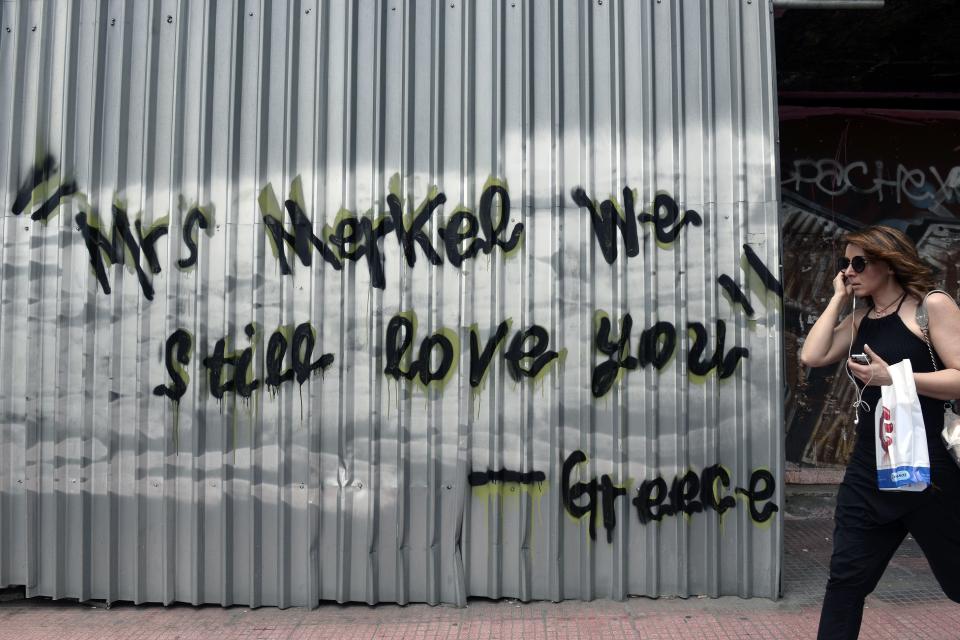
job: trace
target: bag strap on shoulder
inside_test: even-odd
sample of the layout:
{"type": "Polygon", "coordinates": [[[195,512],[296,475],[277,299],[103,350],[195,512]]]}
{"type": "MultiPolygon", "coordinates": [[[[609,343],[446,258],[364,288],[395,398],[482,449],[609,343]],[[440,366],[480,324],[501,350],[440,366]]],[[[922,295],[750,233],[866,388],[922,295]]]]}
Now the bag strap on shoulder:
{"type": "Polygon", "coordinates": [[[952,298],[949,293],[943,290],[936,289],[927,293],[921,301],[916,310],[916,318],[917,322],[924,334],[925,341],[927,341],[929,347],[929,338],[928,334],[929,328],[929,318],[926,303],[931,294],[940,293],[952,298]]]}
{"type": "MultiPolygon", "coordinates": [[[[916,314],[916,319],[922,331],[924,339],[929,351],[934,370],[935,371],[939,370],[936,359],[933,352],[929,334],[929,318],[926,305],[927,298],[931,295],[937,293],[941,293],[953,299],[949,293],[943,290],[932,290],[926,294],[921,302],[917,307],[916,314]]],[[[957,412],[957,407],[954,402],[945,402],[945,409],[957,412]]]]}

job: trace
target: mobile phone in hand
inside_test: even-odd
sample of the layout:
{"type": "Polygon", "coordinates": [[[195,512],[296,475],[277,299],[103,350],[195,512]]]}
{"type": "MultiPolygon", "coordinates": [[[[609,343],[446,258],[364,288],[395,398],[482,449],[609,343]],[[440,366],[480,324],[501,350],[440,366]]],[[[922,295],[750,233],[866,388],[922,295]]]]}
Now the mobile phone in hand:
{"type": "Polygon", "coordinates": [[[866,365],[870,365],[870,359],[868,355],[864,353],[855,353],[850,356],[851,360],[857,364],[866,365]]]}

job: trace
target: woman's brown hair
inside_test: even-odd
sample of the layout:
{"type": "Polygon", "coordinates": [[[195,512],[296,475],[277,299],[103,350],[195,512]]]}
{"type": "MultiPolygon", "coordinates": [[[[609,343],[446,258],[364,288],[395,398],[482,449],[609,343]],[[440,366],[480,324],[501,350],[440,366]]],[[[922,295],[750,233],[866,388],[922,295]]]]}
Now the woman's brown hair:
{"type": "Polygon", "coordinates": [[[904,290],[913,296],[921,300],[934,286],[932,271],[921,259],[914,244],[907,235],[897,229],[882,225],[876,225],[846,234],[844,240],[861,248],[868,258],[885,261],[894,272],[894,277],[904,290]]]}

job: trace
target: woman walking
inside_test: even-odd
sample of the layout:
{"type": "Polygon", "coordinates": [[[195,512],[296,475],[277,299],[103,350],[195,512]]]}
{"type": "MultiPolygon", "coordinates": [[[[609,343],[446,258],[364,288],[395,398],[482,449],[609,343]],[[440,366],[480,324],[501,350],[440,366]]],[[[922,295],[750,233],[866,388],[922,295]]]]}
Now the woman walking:
{"type": "Polygon", "coordinates": [[[805,366],[819,367],[847,359],[846,367],[858,386],[858,400],[850,410],[855,412],[856,443],[838,492],[832,558],[818,635],[819,640],[858,638],[865,597],[873,591],[892,556],[908,533],[917,541],[947,597],[960,603],[960,469],[950,457],[939,435],[943,427],[944,402],[960,397],[960,310],[951,298],[938,292],[925,299],[929,318],[930,350],[916,320],[916,310],[933,286],[931,275],[907,235],[891,227],[875,226],[846,235],[845,253],[833,282],[834,293],[828,305],[810,331],[802,347],[801,360],[805,366]],[[880,491],[877,485],[874,425],[874,412],[880,402],[880,386],[892,383],[886,366],[910,359],[926,428],[932,485],[922,492],[880,491]],[[851,354],[866,353],[870,361],[863,365],[849,358],[851,354]],[[840,321],[840,315],[852,301],[853,312],[840,321]]]}

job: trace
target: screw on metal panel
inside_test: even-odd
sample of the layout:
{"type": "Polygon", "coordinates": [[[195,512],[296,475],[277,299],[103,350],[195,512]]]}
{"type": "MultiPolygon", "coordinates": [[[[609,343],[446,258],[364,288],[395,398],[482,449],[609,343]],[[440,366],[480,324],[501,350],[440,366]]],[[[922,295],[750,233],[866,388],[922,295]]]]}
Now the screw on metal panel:
{"type": "Polygon", "coordinates": [[[310,9],[308,7],[305,11],[305,14],[309,14],[310,13],[310,9]]]}
{"type": "Polygon", "coordinates": [[[31,31],[34,32],[37,30],[37,26],[35,25],[33,25],[31,31]]]}
{"type": "Polygon", "coordinates": [[[363,487],[363,483],[358,481],[357,483],[357,487],[360,489],[364,488],[363,487]]]}
{"type": "Polygon", "coordinates": [[[112,18],[110,22],[111,27],[112,26],[115,26],[116,23],[116,19],[114,18],[112,18]]]}
{"type": "Polygon", "coordinates": [[[166,19],[166,22],[169,24],[173,22],[173,17],[172,15],[168,15],[166,19]]]}
{"type": "Polygon", "coordinates": [[[304,483],[301,483],[300,482],[299,487],[301,490],[304,489],[305,486],[304,483]]]}
{"type": "Polygon", "coordinates": [[[250,16],[248,17],[253,17],[254,15],[253,11],[252,13],[251,11],[248,15],[250,16]]]}
{"type": "Polygon", "coordinates": [[[603,0],[598,0],[598,5],[602,5],[603,4],[603,0]]]}

